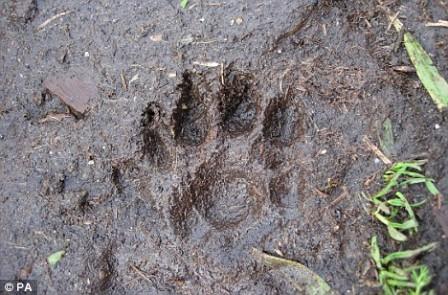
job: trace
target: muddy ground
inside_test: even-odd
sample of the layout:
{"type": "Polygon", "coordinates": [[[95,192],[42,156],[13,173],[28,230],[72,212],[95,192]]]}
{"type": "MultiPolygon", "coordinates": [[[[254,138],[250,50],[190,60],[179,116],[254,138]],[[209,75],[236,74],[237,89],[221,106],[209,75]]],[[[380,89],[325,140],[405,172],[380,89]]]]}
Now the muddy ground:
{"type": "MultiPolygon", "coordinates": [[[[321,276],[339,293],[374,294],[380,291],[374,286],[375,272],[369,258],[368,240],[376,233],[384,250],[396,249],[383,228],[362,209],[369,204],[357,194],[378,190],[385,166],[361,141],[367,135],[376,146],[381,123],[388,117],[392,121],[395,141],[388,155],[393,161],[427,157],[426,173],[435,179],[442,193],[448,196],[448,115],[437,110],[414,73],[395,71],[397,66],[410,65],[407,55],[376,1],[259,0],[191,1],[188,9],[180,9],[177,1],[100,0],[88,1],[3,0],[0,5],[1,100],[0,109],[0,279],[36,279],[43,294],[292,294],[296,292],[286,280],[250,257],[250,249],[255,248],[301,262],[321,276]],[[43,82],[47,77],[74,75],[97,85],[98,94],[83,117],[63,114],[68,110],[59,98],[44,92],[43,82]],[[46,256],[64,248],[67,254],[54,269],[47,266],[46,256]],[[48,23],[43,22],[62,12],[68,13],[48,23]]],[[[390,1],[385,1],[430,52],[444,77],[448,77],[448,29],[425,27],[425,23],[448,18],[448,3],[440,0],[390,1]]],[[[422,225],[419,233],[405,246],[411,248],[433,241],[441,242],[438,249],[422,258],[434,274],[433,287],[442,295],[448,291],[448,242],[432,211],[435,199],[417,213],[422,225]]],[[[424,189],[416,191],[416,199],[426,197],[424,189]]]]}

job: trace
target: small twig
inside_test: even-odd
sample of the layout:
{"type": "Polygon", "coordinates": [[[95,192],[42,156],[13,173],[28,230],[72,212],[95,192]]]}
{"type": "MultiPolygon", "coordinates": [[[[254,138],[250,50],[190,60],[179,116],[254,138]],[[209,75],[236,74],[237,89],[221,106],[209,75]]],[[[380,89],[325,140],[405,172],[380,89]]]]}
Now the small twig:
{"type": "Polygon", "coordinates": [[[392,68],[394,71],[406,73],[415,73],[415,67],[404,65],[400,65],[402,66],[393,66],[392,68]]]}
{"type": "Polygon", "coordinates": [[[221,78],[221,82],[223,86],[225,85],[224,74],[224,63],[221,63],[221,70],[220,74],[221,78]]]}
{"type": "Polygon", "coordinates": [[[151,279],[147,276],[147,274],[134,265],[131,265],[132,270],[134,270],[137,274],[148,282],[152,283],[151,279]]]}
{"type": "Polygon", "coordinates": [[[330,208],[336,205],[341,202],[344,198],[346,198],[349,194],[348,190],[346,186],[342,186],[342,188],[343,192],[334,200],[328,205],[326,209],[330,208]]]}
{"type": "Polygon", "coordinates": [[[387,33],[390,30],[394,23],[397,19],[399,15],[400,12],[397,12],[396,14],[391,17],[390,16],[390,21],[388,26],[386,30],[387,33]]]}
{"type": "Polygon", "coordinates": [[[72,12],[70,11],[65,11],[58,14],[57,14],[43,22],[42,24],[37,27],[37,31],[39,31],[43,29],[49,24],[55,20],[68,14],[72,12]]]}
{"type": "Polygon", "coordinates": [[[426,25],[424,26],[431,27],[443,27],[448,28],[448,21],[444,20],[440,20],[437,22],[432,22],[426,23],[426,25]]]}
{"type": "Polygon", "coordinates": [[[221,63],[215,62],[199,61],[193,61],[193,64],[196,65],[201,66],[208,67],[212,68],[217,67],[221,65],[221,63]]]}
{"type": "Polygon", "coordinates": [[[436,209],[440,210],[442,207],[442,196],[441,194],[437,194],[436,199],[436,209]]]}
{"type": "Polygon", "coordinates": [[[72,117],[73,116],[69,113],[49,113],[43,118],[39,120],[39,123],[45,123],[51,121],[56,121],[61,122],[63,119],[72,117]]]}
{"type": "Polygon", "coordinates": [[[376,156],[382,160],[384,164],[389,165],[393,164],[391,163],[393,162],[389,159],[387,157],[384,153],[369,140],[367,136],[363,136],[363,141],[366,145],[376,156]]]}
{"type": "Polygon", "coordinates": [[[320,190],[316,188],[314,188],[314,191],[319,195],[322,197],[328,197],[329,195],[324,192],[323,192],[320,190]]]}
{"type": "Polygon", "coordinates": [[[204,5],[208,6],[213,7],[221,7],[226,5],[226,3],[207,3],[204,5]]]}
{"type": "Polygon", "coordinates": [[[219,42],[223,40],[217,39],[212,39],[210,40],[201,40],[193,41],[192,44],[209,44],[219,42]]]}
{"type": "Polygon", "coordinates": [[[126,92],[128,89],[128,85],[127,80],[125,76],[123,69],[120,73],[121,82],[122,86],[122,87],[126,92]]]}

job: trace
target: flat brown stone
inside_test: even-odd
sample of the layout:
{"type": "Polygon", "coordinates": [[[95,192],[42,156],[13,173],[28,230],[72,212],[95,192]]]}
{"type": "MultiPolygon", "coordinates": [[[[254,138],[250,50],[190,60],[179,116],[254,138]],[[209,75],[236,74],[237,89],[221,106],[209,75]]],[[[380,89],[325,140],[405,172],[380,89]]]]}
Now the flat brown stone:
{"type": "Polygon", "coordinates": [[[84,81],[76,77],[64,76],[53,76],[47,78],[44,82],[44,87],[52,94],[57,96],[74,111],[83,114],[87,110],[89,101],[97,96],[97,88],[92,82],[84,81]]]}

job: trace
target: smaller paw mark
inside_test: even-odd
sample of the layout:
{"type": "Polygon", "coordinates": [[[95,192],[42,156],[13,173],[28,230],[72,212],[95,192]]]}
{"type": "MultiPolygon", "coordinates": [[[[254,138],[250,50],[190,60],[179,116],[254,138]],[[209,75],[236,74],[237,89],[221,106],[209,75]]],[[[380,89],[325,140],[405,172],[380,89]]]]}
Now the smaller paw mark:
{"type": "Polygon", "coordinates": [[[207,107],[205,105],[197,87],[193,82],[191,73],[185,72],[183,75],[183,81],[180,85],[179,88],[181,92],[181,96],[173,113],[174,129],[174,134],[176,142],[181,144],[197,146],[204,142],[208,132],[207,107]]]}
{"type": "Polygon", "coordinates": [[[143,114],[142,124],[143,149],[143,153],[147,156],[151,163],[158,167],[167,167],[170,162],[170,154],[168,150],[166,145],[162,139],[158,130],[158,124],[161,113],[159,106],[154,103],[150,103],[146,108],[143,114]]]}
{"type": "Polygon", "coordinates": [[[233,136],[238,136],[251,131],[253,129],[257,114],[257,105],[255,101],[256,94],[251,89],[252,80],[250,75],[229,71],[225,76],[225,84],[220,94],[220,101],[218,107],[219,110],[222,114],[221,128],[224,133],[233,136]]]}
{"type": "Polygon", "coordinates": [[[277,99],[271,102],[265,112],[265,118],[263,124],[263,135],[265,139],[275,144],[285,145],[289,145],[304,134],[304,129],[303,125],[304,117],[298,106],[294,103],[293,98],[288,96],[288,97],[277,99]]]}

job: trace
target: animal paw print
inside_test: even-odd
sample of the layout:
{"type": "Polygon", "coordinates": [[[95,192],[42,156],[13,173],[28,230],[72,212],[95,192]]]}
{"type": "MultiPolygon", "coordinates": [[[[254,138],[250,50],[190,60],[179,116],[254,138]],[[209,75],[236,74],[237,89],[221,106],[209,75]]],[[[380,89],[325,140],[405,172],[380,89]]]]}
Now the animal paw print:
{"type": "Polygon", "coordinates": [[[158,105],[150,102],[143,113],[143,117],[141,122],[142,130],[141,132],[143,144],[142,151],[143,153],[155,167],[164,168],[168,168],[171,164],[171,157],[167,146],[163,140],[160,132],[166,131],[166,128],[160,128],[164,126],[160,119],[162,115],[162,111],[158,105]]]}
{"type": "MultiPolygon", "coordinates": [[[[297,187],[287,187],[282,177],[273,178],[271,173],[266,173],[266,169],[274,169],[274,165],[265,165],[265,170],[259,171],[250,161],[242,165],[240,158],[243,153],[251,154],[254,145],[262,144],[264,148],[262,156],[267,164],[273,154],[278,167],[283,161],[282,149],[291,145],[303,137],[305,130],[303,124],[303,113],[298,103],[288,96],[273,100],[262,113],[260,106],[260,97],[254,85],[254,77],[246,73],[226,69],[223,83],[215,94],[201,93],[202,85],[198,83],[195,74],[188,72],[184,73],[178,89],[179,96],[171,117],[171,137],[161,134],[163,125],[157,118],[164,113],[154,104],[147,106],[142,123],[143,131],[143,152],[155,167],[170,173],[172,157],[169,151],[169,140],[179,150],[185,150],[189,157],[195,159],[195,151],[201,151],[210,147],[210,132],[215,128],[217,147],[214,153],[193,170],[192,176],[182,170],[175,173],[185,173],[180,178],[188,180],[178,186],[167,203],[171,205],[166,210],[169,222],[176,236],[184,238],[188,237],[197,225],[197,219],[201,220],[216,231],[237,230],[243,231],[261,218],[264,207],[272,205],[289,207],[296,205],[294,198],[297,194],[297,187]],[[258,124],[263,124],[262,128],[255,128],[258,124]],[[258,136],[259,141],[251,139],[258,136]]],[[[288,179],[295,177],[294,171],[282,174],[288,179]]]]}
{"type": "Polygon", "coordinates": [[[240,74],[229,71],[225,76],[225,83],[220,95],[220,100],[218,108],[221,114],[221,129],[224,134],[234,137],[250,132],[254,126],[258,112],[256,98],[257,95],[251,86],[252,82],[252,77],[247,74],[241,73],[240,74]]]}
{"type": "Polygon", "coordinates": [[[170,211],[170,217],[175,231],[178,236],[185,237],[190,233],[192,224],[191,215],[194,210],[198,212],[212,227],[218,230],[222,230],[233,229],[244,225],[248,226],[252,222],[258,219],[262,206],[265,202],[266,191],[263,188],[263,184],[259,180],[245,172],[240,170],[227,169],[223,166],[223,162],[218,158],[213,159],[209,162],[204,163],[198,170],[195,179],[191,182],[186,191],[182,193],[176,192],[174,196],[174,205],[170,211]]]}
{"type": "Polygon", "coordinates": [[[190,72],[186,72],[183,76],[183,81],[179,87],[181,92],[180,99],[178,100],[176,108],[173,113],[174,129],[174,136],[177,143],[183,145],[190,145],[197,146],[204,142],[209,128],[208,117],[207,119],[208,108],[204,102],[204,98],[199,94],[199,90],[193,83],[190,72]]]}

